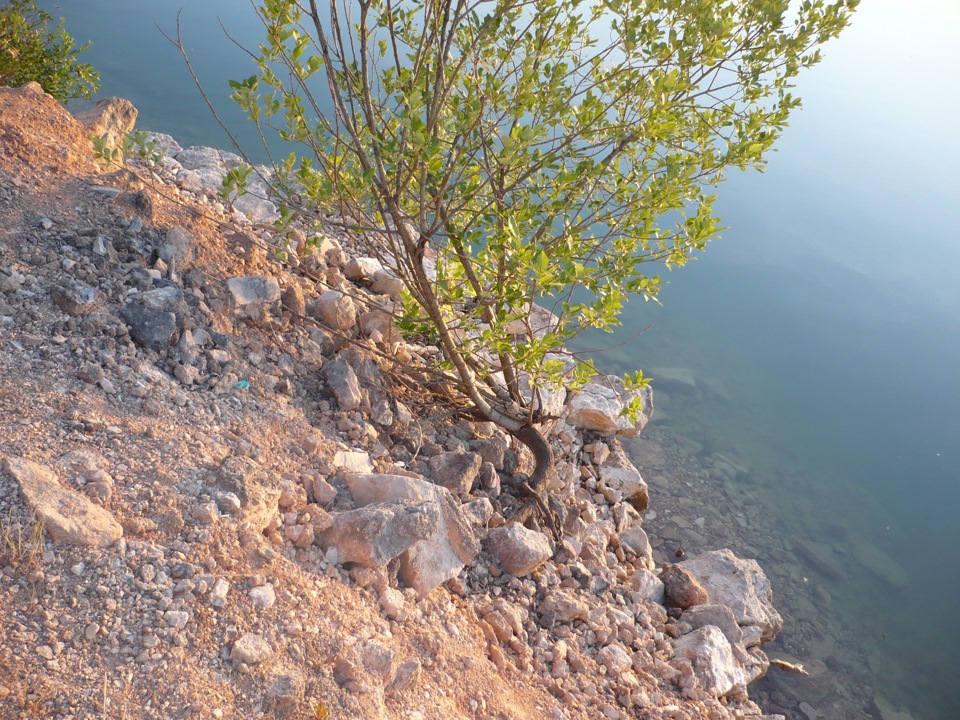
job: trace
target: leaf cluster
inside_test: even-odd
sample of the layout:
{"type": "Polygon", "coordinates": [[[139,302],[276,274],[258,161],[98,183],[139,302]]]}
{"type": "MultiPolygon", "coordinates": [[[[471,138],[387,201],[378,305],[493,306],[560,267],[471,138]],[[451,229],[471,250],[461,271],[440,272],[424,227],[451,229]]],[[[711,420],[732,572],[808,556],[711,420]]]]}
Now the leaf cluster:
{"type": "Polygon", "coordinates": [[[0,8],[0,85],[19,86],[31,81],[38,82],[45,91],[61,102],[77,98],[91,98],[99,88],[99,75],[90,64],[78,62],[78,55],[89,47],[89,43],[77,47],[72,37],[65,30],[62,18],[56,26],[51,26],[53,19],[49,14],[39,9],[33,0],[6,0],[0,8]]]}

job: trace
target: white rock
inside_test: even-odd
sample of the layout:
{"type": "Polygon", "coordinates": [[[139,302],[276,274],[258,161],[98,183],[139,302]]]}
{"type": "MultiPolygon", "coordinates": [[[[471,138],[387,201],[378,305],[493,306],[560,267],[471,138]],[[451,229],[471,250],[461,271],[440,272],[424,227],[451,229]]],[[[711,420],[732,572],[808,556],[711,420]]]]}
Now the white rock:
{"type": "Polygon", "coordinates": [[[361,506],[393,499],[402,499],[417,502],[432,501],[438,503],[440,510],[439,520],[433,532],[425,539],[412,545],[400,555],[399,575],[402,581],[424,596],[437,586],[459,573],[465,564],[473,560],[480,551],[479,529],[471,526],[461,512],[459,505],[447,490],[423,479],[394,475],[372,474],[346,474],[344,478],[357,504],[361,506]]]}
{"type": "Polygon", "coordinates": [[[638,592],[641,596],[650,601],[662,605],[664,602],[664,598],[665,588],[664,584],[655,573],[644,569],[638,569],[631,577],[629,581],[629,585],[638,592]]]}
{"type": "Polygon", "coordinates": [[[403,553],[416,543],[430,537],[440,520],[439,504],[431,500],[420,503],[404,500],[392,500],[384,502],[369,504],[351,511],[333,514],[333,525],[316,535],[316,542],[325,549],[336,546],[340,562],[355,562],[368,567],[378,567],[386,564],[403,553]]]}
{"type": "Polygon", "coordinates": [[[281,302],[281,291],[277,279],[269,276],[249,276],[247,277],[236,277],[227,279],[227,286],[237,306],[242,307],[250,305],[260,305],[281,302]]]}
{"type": "Polygon", "coordinates": [[[276,596],[274,588],[272,584],[268,583],[264,585],[252,588],[249,592],[249,596],[254,605],[259,608],[264,609],[272,607],[276,601],[276,596]]]}
{"type": "Polygon", "coordinates": [[[357,311],[353,299],[337,290],[329,290],[318,297],[313,307],[316,318],[335,330],[344,331],[353,328],[357,322],[357,311]]]}
{"type": "Polygon", "coordinates": [[[358,281],[372,279],[379,272],[383,272],[384,268],[380,261],[374,258],[366,257],[360,257],[356,258],[351,258],[346,264],[343,270],[346,278],[352,281],[358,281]]]}
{"type": "Polygon", "coordinates": [[[395,588],[388,586],[384,586],[379,593],[379,601],[382,608],[387,617],[394,619],[400,619],[405,613],[405,599],[402,593],[395,588]]]}
{"type": "Polygon", "coordinates": [[[721,630],[714,626],[706,626],[681,637],[674,643],[674,657],[687,659],[692,662],[696,676],[700,683],[701,688],[718,697],[723,697],[737,688],[745,688],[750,679],[742,664],[735,658],[733,648],[721,630]]]}
{"type": "Polygon", "coordinates": [[[595,376],[580,391],[569,398],[567,403],[568,411],[566,421],[576,427],[604,434],[613,434],[627,436],[638,436],[653,412],[653,394],[649,387],[627,393],[621,379],[614,376],[595,376]],[[635,396],[642,398],[643,409],[635,423],[620,414],[635,396]]]}
{"type": "Polygon", "coordinates": [[[239,662],[244,662],[248,664],[257,664],[264,661],[273,654],[273,650],[268,642],[260,635],[252,633],[246,633],[236,640],[231,652],[230,658],[239,662]]]}
{"type": "Polygon", "coordinates": [[[739,626],[758,626],[761,630],[761,643],[772,641],[783,625],[782,618],[773,606],[771,585],[756,560],[744,560],[737,558],[728,548],[704,553],[685,561],[680,565],[693,574],[708,593],[712,601],[730,607],[739,626]]]}
{"type": "Polygon", "coordinates": [[[41,465],[24,459],[3,457],[3,470],[17,481],[26,504],[43,521],[45,530],[55,543],[102,547],[110,545],[122,537],[123,531],[111,513],[61,483],[53,472],[41,465]]]}
{"type": "Polygon", "coordinates": [[[730,608],[725,605],[714,603],[699,605],[688,608],[682,613],[681,620],[691,625],[694,630],[708,625],[712,625],[720,629],[731,644],[743,643],[743,632],[740,628],[730,608]]]}
{"type": "Polygon", "coordinates": [[[210,604],[214,607],[220,608],[226,606],[227,597],[230,587],[230,583],[225,578],[218,578],[210,592],[209,599],[210,604]]]}
{"type": "Polygon", "coordinates": [[[598,661],[606,667],[607,674],[612,677],[616,677],[632,667],[632,657],[618,641],[606,646],[599,651],[597,655],[598,661]]]}
{"type": "Polygon", "coordinates": [[[173,610],[164,612],[164,622],[169,626],[177,629],[181,629],[185,627],[189,619],[189,613],[185,611],[171,611],[173,610]]]}
{"type": "Polygon", "coordinates": [[[333,464],[335,468],[347,473],[371,473],[374,469],[368,453],[360,451],[337,451],[335,454],[333,464]]]}

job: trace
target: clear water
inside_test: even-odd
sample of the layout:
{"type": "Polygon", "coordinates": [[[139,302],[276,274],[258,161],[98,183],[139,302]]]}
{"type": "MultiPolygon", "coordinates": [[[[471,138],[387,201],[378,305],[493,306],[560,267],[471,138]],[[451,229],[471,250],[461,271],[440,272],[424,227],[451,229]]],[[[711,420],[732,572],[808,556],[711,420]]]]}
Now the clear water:
{"type": "MultiPolygon", "coordinates": [[[[852,661],[836,666],[838,684],[848,683],[858,705],[835,717],[869,717],[874,691],[920,720],[960,719],[960,683],[956,678],[960,639],[960,338],[960,136],[956,131],[960,99],[960,5],[955,0],[865,0],[846,36],[827,48],[825,61],[800,82],[805,108],[796,114],[766,173],[738,175],[721,187],[719,208],[729,229],[698,261],[671,275],[662,308],[647,304],[627,312],[621,338],[654,324],[638,340],[599,358],[608,371],[687,367],[699,385],[695,393],[674,392],[663,383],[656,423],[664,436],[685,435],[698,447],[691,463],[719,451],[751,469],[735,488],[778,534],[779,552],[768,553],[777,596],[789,600],[783,647],[799,660],[814,659],[832,641],[852,661]],[[844,563],[844,579],[827,578],[791,547],[804,539],[830,544],[844,563]],[[800,640],[805,623],[825,629],[820,647],[807,646],[800,640]]],[[[75,37],[95,41],[87,56],[102,72],[103,94],[129,97],[140,110],[139,126],[169,132],[184,144],[229,145],[188,76],[178,51],[161,37],[153,22],[174,33],[180,2],[125,3],[118,0],[87,0],[58,7],[75,37]]],[[[244,43],[255,44],[260,32],[251,8],[234,0],[207,0],[183,8],[181,24],[194,64],[212,98],[226,97],[226,80],[253,73],[248,61],[218,30],[217,17],[244,43]]],[[[227,100],[215,100],[229,125],[249,144],[254,136],[227,100]]],[[[795,706],[781,708],[791,717],[803,717],[795,706]]]]}

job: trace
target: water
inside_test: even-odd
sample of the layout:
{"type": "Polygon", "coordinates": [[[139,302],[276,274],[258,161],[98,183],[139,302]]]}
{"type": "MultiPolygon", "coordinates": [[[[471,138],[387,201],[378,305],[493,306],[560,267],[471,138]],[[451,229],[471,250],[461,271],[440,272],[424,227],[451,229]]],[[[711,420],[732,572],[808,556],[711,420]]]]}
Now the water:
{"type": "MultiPolygon", "coordinates": [[[[960,683],[956,683],[960,618],[955,609],[960,590],[960,309],[960,183],[960,140],[955,129],[960,103],[960,7],[954,0],[866,0],[843,38],[827,48],[825,61],[800,81],[805,108],[796,114],[765,174],[736,175],[720,189],[719,209],[729,229],[698,261],[670,275],[663,306],[631,307],[621,338],[654,324],[633,344],[599,356],[608,371],[680,367],[691,370],[697,388],[660,381],[658,415],[648,434],[671,451],[671,465],[649,472],[656,508],[674,502],[674,508],[647,522],[694,548],[697,538],[757,556],[770,575],[788,623],[772,650],[822,670],[813,681],[772,673],[757,685],[757,695],[793,718],[801,698],[830,718],[871,717],[876,693],[920,720],[960,718],[960,683]],[[699,533],[691,517],[712,504],[710,512],[744,517],[699,533]],[[732,478],[716,476],[716,451],[750,471],[732,478]],[[839,565],[839,577],[810,558],[811,547],[839,565]]],[[[190,80],[178,51],[161,38],[152,21],[173,32],[179,3],[165,0],[139,6],[112,0],[89,0],[60,8],[73,35],[96,42],[86,58],[102,72],[103,93],[128,97],[140,108],[140,126],[172,133],[184,144],[229,145],[190,80]]],[[[210,95],[225,97],[227,79],[253,74],[248,60],[215,29],[218,14],[243,43],[255,44],[259,30],[251,9],[227,0],[209,0],[183,9],[183,36],[210,95]]],[[[216,103],[247,144],[254,135],[227,101],[216,103]]]]}

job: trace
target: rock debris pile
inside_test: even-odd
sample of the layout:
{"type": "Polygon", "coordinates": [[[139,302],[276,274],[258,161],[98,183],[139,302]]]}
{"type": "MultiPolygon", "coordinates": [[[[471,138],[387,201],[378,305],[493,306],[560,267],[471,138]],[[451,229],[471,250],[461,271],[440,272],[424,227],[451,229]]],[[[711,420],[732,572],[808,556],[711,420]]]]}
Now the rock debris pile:
{"type": "MultiPolygon", "coordinates": [[[[96,165],[86,128],[35,86],[0,91],[0,548],[0,717],[292,718],[501,718],[768,718],[747,696],[747,686],[769,666],[761,647],[782,627],[760,566],[723,550],[656,567],[641,516],[651,502],[647,485],[616,438],[641,431],[620,417],[623,388],[600,376],[577,395],[555,398],[562,418],[543,428],[555,450],[558,482],[549,492],[561,515],[562,541],[510,521],[518,476],[534,467],[529,450],[492,424],[459,419],[423,386],[404,385],[394,367],[415,368],[438,349],[405,341],[392,322],[401,282],[365,252],[364,236],[338,215],[279,237],[269,228],[277,210],[263,185],[226,205],[215,193],[239,157],[207,148],[181,148],[170,136],[152,136],[166,153],[155,167],[131,157],[120,171],[96,165]]],[[[105,103],[85,122],[117,137],[133,125],[129,110],[105,103]]]]}

